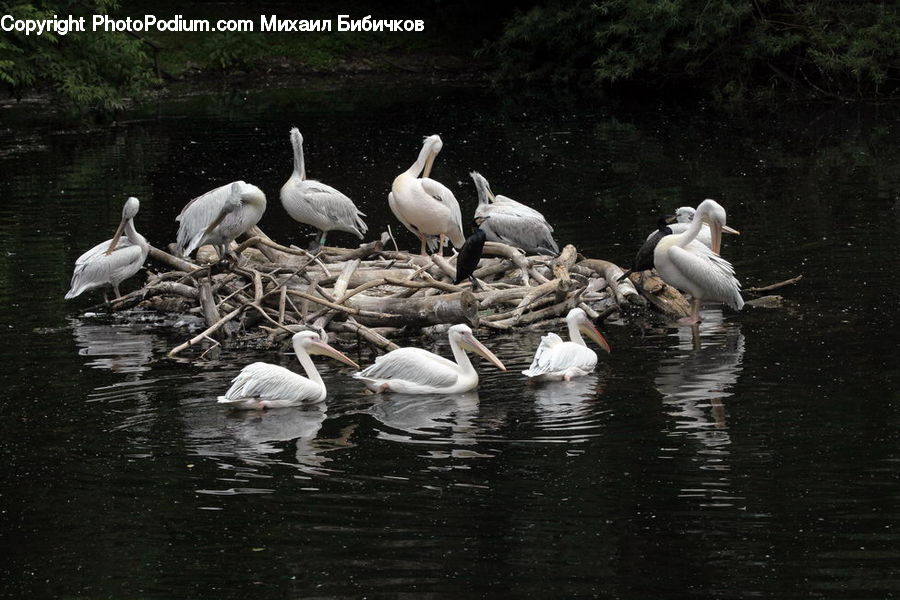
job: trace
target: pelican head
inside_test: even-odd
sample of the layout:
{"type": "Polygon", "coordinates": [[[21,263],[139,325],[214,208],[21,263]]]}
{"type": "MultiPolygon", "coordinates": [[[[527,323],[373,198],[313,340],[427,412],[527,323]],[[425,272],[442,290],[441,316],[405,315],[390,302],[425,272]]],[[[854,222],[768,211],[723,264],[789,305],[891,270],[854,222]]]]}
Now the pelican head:
{"type": "Polygon", "coordinates": [[[474,171],[469,173],[475,184],[478,195],[480,205],[484,205],[494,200],[494,195],[491,190],[489,183],[480,173],[474,171]]]}
{"type": "Polygon", "coordinates": [[[114,251],[124,231],[127,222],[135,217],[138,213],[140,205],[139,200],[135,197],[129,197],[126,201],[123,207],[121,220],[113,236],[110,244],[105,253],[108,255],[114,251]]]}
{"type": "Polygon", "coordinates": [[[292,338],[292,342],[295,350],[298,354],[302,351],[310,355],[323,355],[332,358],[357,369],[361,368],[356,363],[339,351],[326,343],[320,336],[320,334],[312,331],[302,331],[295,334],[292,338]]]}
{"type": "Polygon", "coordinates": [[[711,199],[705,199],[697,208],[695,216],[699,215],[701,220],[710,227],[712,244],[712,250],[718,255],[721,249],[721,238],[723,231],[729,233],[739,235],[740,232],[727,226],[726,223],[726,211],[719,203],[711,199]]]}
{"type": "Polygon", "coordinates": [[[450,327],[448,334],[451,344],[455,343],[464,350],[474,352],[480,355],[500,369],[506,372],[506,368],[500,360],[489,350],[476,339],[470,327],[464,324],[458,324],[450,327]]]}
{"type": "Polygon", "coordinates": [[[674,219],[675,220],[671,222],[685,223],[689,223],[693,220],[696,210],[692,207],[687,206],[683,206],[678,208],[675,212],[674,219]]]}
{"type": "Polygon", "coordinates": [[[290,133],[291,141],[296,143],[302,145],[303,141],[303,137],[297,127],[291,127],[290,133]]]}
{"type": "Polygon", "coordinates": [[[474,217],[474,222],[476,226],[476,227],[480,227],[485,221],[491,218],[490,215],[484,216],[482,215],[474,217]]]}
{"type": "Polygon", "coordinates": [[[427,152],[426,163],[421,177],[429,177],[437,154],[441,151],[443,146],[442,141],[439,135],[435,134],[424,138],[423,144],[423,152],[427,152]]]}
{"type": "Polygon", "coordinates": [[[612,351],[605,338],[596,328],[583,309],[577,307],[570,310],[565,319],[569,325],[574,325],[581,332],[597,343],[600,347],[608,353],[612,351]]]}

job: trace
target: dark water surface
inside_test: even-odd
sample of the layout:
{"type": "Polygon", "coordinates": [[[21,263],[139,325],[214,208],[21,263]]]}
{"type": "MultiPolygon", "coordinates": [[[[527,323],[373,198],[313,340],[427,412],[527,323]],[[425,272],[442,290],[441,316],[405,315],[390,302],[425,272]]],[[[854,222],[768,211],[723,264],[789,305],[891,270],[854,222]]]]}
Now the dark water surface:
{"type": "MultiPolygon", "coordinates": [[[[0,108],[0,314],[4,397],[0,404],[0,593],[3,597],[104,598],[888,598],[900,596],[900,418],[896,385],[900,158],[898,115],[877,108],[792,110],[770,118],[726,117],[694,109],[594,105],[538,95],[527,97],[480,88],[397,83],[193,96],[129,115],[115,127],[71,128],[24,107],[0,108]],[[556,226],[558,237],[589,255],[626,263],[660,211],[716,197],[743,236],[727,239],[725,251],[745,285],[762,285],[803,273],[802,285],[782,290],[788,305],[775,310],[706,309],[699,350],[686,329],[605,325],[613,349],[591,376],[568,383],[528,385],[517,372],[529,364],[539,332],[493,337],[486,343],[511,369],[506,374],[481,363],[481,389],[458,397],[366,396],[337,362],[319,363],[330,394],[324,406],[255,414],[231,414],[214,404],[240,367],[259,358],[300,370],[291,356],[234,349],[199,364],[165,360],[165,352],[189,334],[147,316],[146,324],[81,316],[100,296],[63,301],[75,256],[112,234],[127,195],[141,198],[137,228],[158,246],[174,240],[174,217],[189,198],[239,177],[262,187],[270,201],[261,226],[277,240],[304,244],[309,236],[284,215],[277,192],[292,170],[288,129],[294,124],[305,133],[308,173],[343,190],[367,213],[373,233],[393,222],[385,200],[392,178],[415,159],[423,135],[440,133],[445,144],[433,174],[456,192],[466,216],[476,204],[468,170],[483,172],[497,192],[536,205],[556,226]]],[[[417,244],[405,231],[400,245],[417,244]]],[[[441,341],[424,343],[447,354],[441,341]]]]}

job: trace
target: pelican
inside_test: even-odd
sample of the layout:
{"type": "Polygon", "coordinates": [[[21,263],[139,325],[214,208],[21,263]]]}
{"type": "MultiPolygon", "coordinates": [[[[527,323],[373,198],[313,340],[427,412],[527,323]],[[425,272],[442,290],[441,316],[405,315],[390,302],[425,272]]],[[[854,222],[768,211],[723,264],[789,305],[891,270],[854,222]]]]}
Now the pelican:
{"type": "Polygon", "coordinates": [[[291,129],[290,135],[294,156],[294,168],[293,173],[281,189],[280,196],[282,204],[289,215],[296,221],[313,226],[322,233],[318,243],[323,246],[329,231],[336,230],[354,234],[362,240],[368,228],[361,217],[366,215],[359,210],[351,199],[336,189],[320,182],[306,179],[303,149],[303,138],[297,127],[291,129]]]}
{"type": "Polygon", "coordinates": [[[326,396],[326,388],[309,354],[319,354],[328,356],[358,369],[358,365],[339,351],[325,343],[316,332],[302,331],[295,334],[292,339],[294,351],[305,371],[307,378],[280,366],[262,362],[253,363],[243,368],[239,374],[232,380],[232,385],[224,395],[218,398],[217,403],[229,405],[233,408],[246,410],[289,407],[309,403],[321,402],[326,396]]]}
{"type": "Polygon", "coordinates": [[[266,208],[266,196],[257,186],[239,180],[212,190],[190,201],[176,218],[180,223],[177,235],[176,253],[182,256],[188,256],[201,246],[208,244],[216,246],[220,260],[231,252],[230,245],[233,240],[258,223],[266,208]]]}
{"type": "MultiPolygon", "coordinates": [[[[678,234],[685,232],[689,227],[695,215],[696,211],[693,207],[687,206],[677,208],[673,220],[669,220],[671,233],[678,234]]],[[[710,229],[708,225],[704,223],[699,232],[696,239],[707,247],[712,249],[712,241],[710,229]]],[[[722,228],[724,233],[733,233],[732,229],[726,227],[722,228]]],[[[653,232],[647,237],[648,241],[658,232],[653,232]]]]}
{"type": "Polygon", "coordinates": [[[668,217],[661,216],[658,220],[657,224],[658,230],[651,233],[636,254],[631,266],[623,275],[618,278],[619,283],[624,281],[631,273],[654,269],[654,251],[656,246],[663,237],[673,233],[672,229],[668,224],[668,217]]]}
{"type": "Polygon", "coordinates": [[[354,377],[363,381],[370,390],[378,392],[385,392],[389,391],[410,394],[428,394],[437,393],[452,394],[466,392],[477,387],[479,380],[478,374],[467,355],[466,350],[476,352],[503,371],[507,370],[502,362],[475,338],[470,328],[462,323],[449,327],[448,336],[455,362],[449,360],[423,349],[411,347],[397,349],[377,358],[374,364],[360,372],[354,373],[354,377]]]}
{"type": "Polygon", "coordinates": [[[442,142],[438,134],[426,137],[417,159],[409,168],[394,179],[388,198],[390,208],[399,221],[420,239],[422,256],[426,255],[427,236],[439,236],[438,250],[442,249],[448,237],[454,247],[460,248],[465,240],[462,228],[462,220],[459,205],[453,193],[445,186],[429,177],[435,158],[442,148],[442,142]]]}
{"type": "Polygon", "coordinates": [[[145,238],[136,231],[133,221],[139,210],[139,200],[131,196],[125,202],[120,223],[112,238],[97,245],[80,256],[76,261],[70,289],[65,295],[66,299],[74,298],[88,290],[101,287],[111,286],[117,298],[121,296],[118,285],[138,272],[146,259],[149,251],[149,244],[145,238]]]}
{"type": "Polygon", "coordinates": [[[547,381],[566,380],[585,375],[592,372],[597,362],[597,354],[586,345],[581,335],[582,331],[607,352],[611,351],[609,344],[589,319],[583,309],[576,307],[569,311],[566,318],[570,341],[566,342],[558,335],[552,332],[542,337],[530,368],[521,372],[534,381],[547,381]]]}
{"type": "Polygon", "coordinates": [[[714,200],[707,199],[700,204],[687,230],[681,233],[663,237],[654,249],[654,260],[657,271],[666,283],[692,295],[692,315],[680,321],[689,324],[699,323],[700,304],[703,300],[724,302],[736,310],[740,310],[744,303],[740,293],[740,284],[734,276],[734,269],[730,263],[719,256],[722,232],[727,229],[731,233],[740,234],[726,225],[726,210],[714,200]],[[704,224],[709,226],[711,234],[711,249],[695,240],[704,224]]]}
{"type": "Polygon", "coordinates": [[[491,220],[483,226],[489,241],[500,242],[520,248],[529,254],[541,254],[555,256],[559,254],[559,248],[552,236],[553,229],[540,212],[505,196],[493,194],[487,180],[477,172],[469,173],[475,184],[479,199],[479,204],[475,212],[476,223],[489,216],[491,220]]]}

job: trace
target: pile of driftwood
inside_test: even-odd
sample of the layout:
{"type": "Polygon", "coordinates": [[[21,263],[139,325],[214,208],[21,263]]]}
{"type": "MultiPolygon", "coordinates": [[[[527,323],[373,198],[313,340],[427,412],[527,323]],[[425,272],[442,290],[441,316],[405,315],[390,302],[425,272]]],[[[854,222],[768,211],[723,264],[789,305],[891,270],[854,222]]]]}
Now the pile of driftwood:
{"type": "Polygon", "coordinates": [[[567,245],[557,257],[529,256],[508,245],[487,242],[475,275],[478,285],[452,283],[456,275],[455,258],[436,255],[426,257],[385,248],[390,236],[351,249],[323,247],[316,253],[276,243],[255,227],[248,238],[234,248],[242,258],[223,267],[211,246],[201,248],[194,263],[152,247],[149,256],[172,270],[150,274],[145,286],[112,302],[114,311],[137,306],[169,313],[202,315],[206,328],[168,353],[172,357],[193,346],[218,346],[224,339],[257,337],[276,344],[299,329],[311,327],[340,334],[351,334],[387,351],[398,347],[388,339],[404,331],[462,323],[487,330],[504,331],[530,327],[547,327],[578,305],[595,321],[616,313],[631,314],[653,308],[672,320],[688,315],[691,308],[679,292],[650,273],[634,274],[619,283],[623,270],[609,261],[581,257],[573,245],[567,245]]]}

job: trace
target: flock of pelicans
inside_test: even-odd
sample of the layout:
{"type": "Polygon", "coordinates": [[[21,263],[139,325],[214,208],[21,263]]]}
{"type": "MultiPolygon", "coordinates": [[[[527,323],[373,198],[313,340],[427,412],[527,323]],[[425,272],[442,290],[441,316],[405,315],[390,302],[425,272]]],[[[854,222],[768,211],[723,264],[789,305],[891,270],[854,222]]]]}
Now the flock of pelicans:
{"type": "MultiPolygon", "coordinates": [[[[394,179],[387,201],[395,217],[419,239],[423,256],[427,247],[440,253],[449,242],[457,249],[457,283],[470,275],[479,261],[485,239],[505,243],[531,254],[559,254],[552,228],[540,212],[509,198],[493,194],[487,180],[476,172],[471,173],[480,199],[474,217],[477,230],[465,238],[460,208],[451,190],[429,176],[442,144],[439,135],[427,136],[415,163],[394,179]]],[[[692,295],[692,315],[683,321],[697,324],[701,301],[720,301],[739,311],[744,305],[731,263],[720,257],[722,232],[739,233],[727,226],[725,208],[709,198],[695,208],[678,208],[675,224],[662,217],[639,251],[628,273],[655,268],[665,282],[692,295]]],[[[449,328],[448,337],[455,362],[417,347],[400,348],[378,357],[373,364],[353,375],[373,391],[415,394],[462,393],[478,386],[478,375],[465,352],[475,352],[505,372],[505,365],[475,337],[469,327],[460,323],[449,328]]],[[[293,335],[293,348],[306,373],[306,378],[282,367],[258,361],[244,368],[234,379],[229,390],[217,401],[241,409],[277,408],[324,400],[327,391],[310,355],[322,354],[359,369],[359,365],[325,342],[318,332],[304,331],[293,335]]],[[[232,254],[231,243],[258,223],[266,209],[266,195],[256,186],[238,181],[214,189],[190,201],[176,218],[179,224],[175,249],[180,256],[189,256],[202,245],[216,246],[220,259],[232,254]]],[[[283,207],[292,218],[322,232],[317,243],[323,245],[330,230],[351,233],[363,239],[368,229],[361,212],[349,197],[330,186],[306,177],[302,136],[295,127],[289,132],[294,154],[294,171],[279,193],[283,207]]],[[[131,196],[124,205],[122,219],[114,236],[84,253],[76,261],[71,287],[65,297],[71,299],[90,289],[111,287],[118,298],[119,284],[139,271],[149,253],[149,243],[133,226],[140,202],[131,196]]],[[[568,380],[593,371],[598,355],[584,343],[582,332],[609,353],[609,345],[582,309],[572,309],[566,317],[570,342],[551,332],[542,338],[530,367],[522,373],[533,380],[568,380]]]]}

